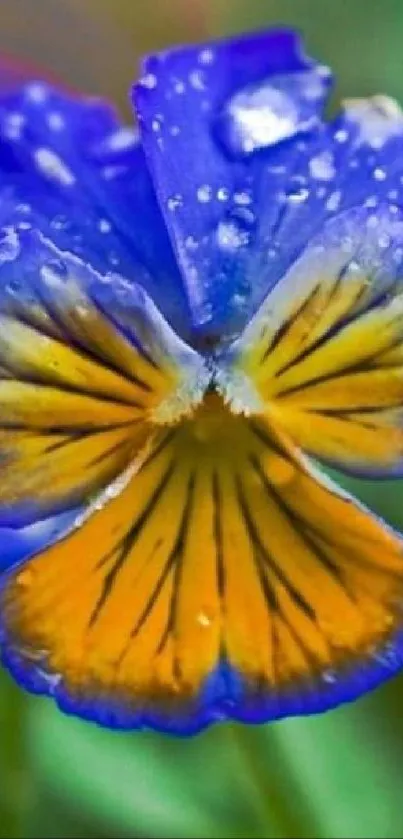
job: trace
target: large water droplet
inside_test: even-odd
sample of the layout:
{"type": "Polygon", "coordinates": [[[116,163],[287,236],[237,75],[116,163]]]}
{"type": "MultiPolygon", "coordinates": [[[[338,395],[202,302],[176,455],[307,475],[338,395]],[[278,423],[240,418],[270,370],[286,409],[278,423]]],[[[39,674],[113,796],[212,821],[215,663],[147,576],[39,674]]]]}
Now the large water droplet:
{"type": "Polygon", "coordinates": [[[226,104],[218,119],[217,128],[220,140],[231,154],[238,156],[244,156],[265,148],[274,146],[297,135],[311,130],[319,123],[320,105],[324,98],[329,85],[330,73],[324,73],[322,68],[321,72],[317,69],[275,76],[265,81],[247,87],[237,92],[226,104]]]}

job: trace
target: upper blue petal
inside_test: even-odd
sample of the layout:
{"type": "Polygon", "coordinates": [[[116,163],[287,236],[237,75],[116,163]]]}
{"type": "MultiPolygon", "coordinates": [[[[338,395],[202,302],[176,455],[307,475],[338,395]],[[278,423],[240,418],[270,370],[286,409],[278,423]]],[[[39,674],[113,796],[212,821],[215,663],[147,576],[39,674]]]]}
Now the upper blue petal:
{"type": "MultiPolygon", "coordinates": [[[[320,117],[330,80],[329,71],[304,57],[297,36],[283,30],[201,47],[175,50],[147,59],[143,77],[134,92],[146,154],[155,186],[188,291],[196,342],[228,341],[239,333],[264,299],[328,219],[353,206],[376,207],[378,202],[393,209],[403,202],[403,116],[396,105],[384,97],[349,102],[338,118],[327,123],[320,117]]],[[[376,236],[376,220],[369,215],[376,236]]]]}
{"type": "Polygon", "coordinates": [[[188,332],[188,310],[181,278],[135,130],[121,127],[112,109],[95,99],[74,99],[60,94],[44,83],[34,81],[0,100],[0,226],[25,224],[42,232],[60,248],[76,254],[101,271],[117,271],[143,285],[180,334],[188,332]]]}
{"type": "Polygon", "coordinates": [[[250,269],[261,240],[262,212],[273,209],[273,185],[280,147],[280,161],[289,171],[297,150],[297,140],[319,129],[321,108],[329,86],[330,72],[304,57],[298,37],[287,31],[276,31],[201,47],[175,50],[149,58],[145,64],[143,77],[134,92],[144,146],[154,180],[156,190],[184,277],[195,328],[210,337],[240,328],[268,290],[266,279],[250,269]],[[262,195],[261,179],[270,176],[262,195]]]}

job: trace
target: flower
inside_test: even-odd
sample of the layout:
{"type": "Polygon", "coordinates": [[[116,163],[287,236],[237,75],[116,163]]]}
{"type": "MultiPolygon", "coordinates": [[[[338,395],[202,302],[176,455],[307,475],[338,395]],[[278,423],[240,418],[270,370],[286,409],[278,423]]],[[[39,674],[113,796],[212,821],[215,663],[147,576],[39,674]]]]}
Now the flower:
{"type": "Polygon", "coordinates": [[[28,689],[53,696],[62,708],[113,727],[153,727],[186,734],[225,718],[254,722],[323,710],[360,694],[400,669],[402,658],[401,615],[403,568],[401,537],[323,475],[315,461],[358,475],[399,476],[402,470],[403,302],[400,280],[403,258],[403,113],[390,99],[350,100],[334,120],[324,121],[321,114],[330,83],[330,72],[305,56],[296,35],[284,29],[196,47],[176,49],[148,58],[133,94],[140,132],[122,126],[104,103],[70,98],[36,81],[0,98],[0,371],[1,525],[24,534],[25,554],[9,560],[1,585],[1,640],[5,665],[28,689]]]}

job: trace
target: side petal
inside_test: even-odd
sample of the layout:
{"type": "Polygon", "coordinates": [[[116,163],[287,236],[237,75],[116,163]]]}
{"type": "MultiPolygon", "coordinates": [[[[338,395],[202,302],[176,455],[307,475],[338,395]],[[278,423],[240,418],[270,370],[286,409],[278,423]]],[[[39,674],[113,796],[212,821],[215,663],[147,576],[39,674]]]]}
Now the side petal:
{"type": "Polygon", "coordinates": [[[315,472],[282,435],[263,421],[231,416],[216,396],[208,397],[193,419],[159,433],[142,462],[128,474],[119,494],[54,545],[5,576],[1,596],[3,656],[14,675],[33,691],[51,694],[64,709],[112,727],[151,727],[189,734],[218,719],[265,720],[290,714],[322,710],[362,692],[388,676],[401,665],[400,645],[403,568],[402,539],[315,472]],[[80,563],[71,565],[71,557],[80,555],[80,563]]]}
{"type": "Polygon", "coordinates": [[[73,98],[42,82],[32,82],[18,88],[14,93],[0,97],[0,183],[1,195],[0,224],[30,224],[38,228],[62,249],[71,251],[100,271],[117,270],[143,286],[177,329],[185,333],[189,327],[188,307],[180,276],[135,129],[121,125],[112,107],[94,98],[73,98]]]}
{"type": "Polygon", "coordinates": [[[295,265],[269,295],[259,312],[230,352],[232,359],[221,376],[223,388],[230,400],[236,398],[236,370],[250,382],[262,410],[289,434],[298,445],[324,461],[357,474],[392,475],[401,473],[403,453],[402,413],[403,403],[403,299],[400,279],[403,254],[403,218],[396,208],[380,205],[377,209],[357,208],[341,214],[325,226],[323,232],[312,241],[295,265]]]}
{"type": "Polygon", "coordinates": [[[151,424],[162,421],[173,411],[186,410],[195,398],[196,403],[205,377],[202,361],[176,337],[143,291],[119,277],[105,278],[93,271],[76,257],[59,250],[39,234],[10,228],[8,232],[8,254],[0,266],[0,520],[3,525],[25,524],[36,518],[70,508],[88,500],[119,474],[142,447],[150,434],[151,424]]]}

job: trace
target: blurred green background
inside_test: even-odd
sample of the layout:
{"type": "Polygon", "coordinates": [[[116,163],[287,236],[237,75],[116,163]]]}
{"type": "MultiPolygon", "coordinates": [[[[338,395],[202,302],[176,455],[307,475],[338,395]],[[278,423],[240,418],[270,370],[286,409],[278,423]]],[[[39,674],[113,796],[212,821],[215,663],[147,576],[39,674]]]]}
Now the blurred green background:
{"type": "MultiPolygon", "coordinates": [[[[225,725],[186,742],[148,733],[130,735],[107,732],[61,715],[45,700],[23,695],[3,673],[0,682],[0,839],[44,837],[316,837],[400,837],[403,833],[403,679],[399,678],[354,704],[317,718],[295,719],[254,729],[225,725]]],[[[276,23],[289,23],[304,31],[310,51],[337,71],[339,95],[349,96],[385,92],[403,101],[402,46],[403,40],[403,0],[127,0],[0,0],[0,49],[46,68],[73,86],[112,97],[128,114],[126,90],[136,71],[138,56],[145,51],[185,40],[190,41],[276,23]]],[[[347,485],[391,522],[403,528],[403,487],[394,483],[371,484],[350,480],[347,485]]]]}

